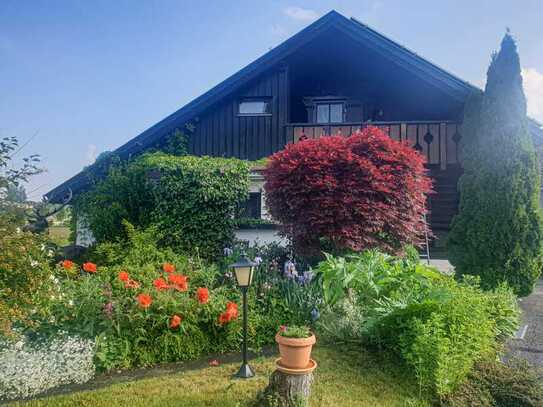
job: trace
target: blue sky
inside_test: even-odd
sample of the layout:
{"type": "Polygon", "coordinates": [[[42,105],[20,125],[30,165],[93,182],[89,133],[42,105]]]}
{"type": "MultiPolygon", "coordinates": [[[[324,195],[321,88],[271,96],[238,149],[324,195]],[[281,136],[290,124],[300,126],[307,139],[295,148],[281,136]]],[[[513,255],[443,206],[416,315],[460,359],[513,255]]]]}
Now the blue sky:
{"type": "Polygon", "coordinates": [[[332,9],[358,18],[379,31],[466,80],[483,86],[491,52],[497,48],[506,27],[510,27],[518,41],[530,114],[543,121],[543,0],[406,1],[378,0],[308,1],[172,1],[101,0],[41,1],[1,0],[0,5],[0,136],[17,136],[22,143],[32,138],[23,153],[41,153],[47,172],[35,178],[27,187],[32,199],[39,199],[41,195],[92,162],[101,151],[114,149],[177,109],[332,9]]]}

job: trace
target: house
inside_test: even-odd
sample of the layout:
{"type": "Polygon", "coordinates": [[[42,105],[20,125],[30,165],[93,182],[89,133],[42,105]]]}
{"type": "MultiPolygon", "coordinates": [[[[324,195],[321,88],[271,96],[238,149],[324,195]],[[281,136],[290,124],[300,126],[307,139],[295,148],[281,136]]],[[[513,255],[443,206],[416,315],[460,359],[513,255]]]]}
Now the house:
{"type": "MultiPolygon", "coordinates": [[[[123,145],[114,152],[124,160],[149,149],[159,147],[174,130],[180,129],[188,135],[189,154],[232,157],[255,160],[268,156],[301,139],[319,137],[337,133],[347,135],[368,124],[380,127],[394,139],[405,140],[426,156],[430,173],[434,177],[436,194],[430,197],[430,223],[433,231],[446,230],[457,209],[458,195],[455,185],[462,170],[458,158],[458,147],[462,140],[460,128],[465,101],[469,94],[480,90],[389,39],[354,18],[349,19],[334,11],[327,14],[221,83],[123,145]]],[[[72,177],[45,195],[55,202],[70,188],[75,195],[89,188],[91,168],[72,177]]],[[[256,170],[248,211],[253,217],[261,217],[265,211],[261,194],[262,178],[256,170]]],[[[529,122],[537,146],[543,146],[543,131],[537,123],[529,122]]]]}

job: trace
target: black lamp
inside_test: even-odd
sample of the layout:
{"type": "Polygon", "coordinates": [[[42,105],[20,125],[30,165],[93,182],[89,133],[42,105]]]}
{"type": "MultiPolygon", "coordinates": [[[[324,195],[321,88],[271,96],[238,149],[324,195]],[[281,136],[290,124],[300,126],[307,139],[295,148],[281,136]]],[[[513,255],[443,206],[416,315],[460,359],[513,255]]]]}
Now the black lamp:
{"type": "Polygon", "coordinates": [[[254,373],[248,364],[247,359],[247,315],[248,311],[247,306],[247,291],[252,282],[255,267],[257,264],[248,259],[243,253],[241,259],[230,266],[234,271],[238,287],[241,289],[243,296],[243,346],[242,344],[243,362],[236,376],[239,378],[250,378],[254,376],[254,373]]]}

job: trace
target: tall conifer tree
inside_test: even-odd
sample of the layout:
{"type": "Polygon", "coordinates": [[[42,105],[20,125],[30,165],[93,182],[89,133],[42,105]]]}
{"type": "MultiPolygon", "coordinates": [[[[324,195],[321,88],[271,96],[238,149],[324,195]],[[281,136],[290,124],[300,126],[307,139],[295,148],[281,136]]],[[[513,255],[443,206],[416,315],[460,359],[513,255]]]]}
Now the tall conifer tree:
{"type": "Polygon", "coordinates": [[[492,56],[492,60],[488,70],[486,87],[483,96],[475,95],[467,102],[463,128],[465,142],[462,152],[464,173],[459,181],[460,199],[459,214],[453,219],[449,241],[449,256],[458,276],[466,274],[479,275],[484,288],[490,289],[505,281],[520,295],[528,295],[541,272],[543,240],[542,221],[539,202],[540,180],[539,164],[527,126],[526,100],[523,92],[519,58],[515,41],[508,32],[503,38],[500,51],[492,56]]]}

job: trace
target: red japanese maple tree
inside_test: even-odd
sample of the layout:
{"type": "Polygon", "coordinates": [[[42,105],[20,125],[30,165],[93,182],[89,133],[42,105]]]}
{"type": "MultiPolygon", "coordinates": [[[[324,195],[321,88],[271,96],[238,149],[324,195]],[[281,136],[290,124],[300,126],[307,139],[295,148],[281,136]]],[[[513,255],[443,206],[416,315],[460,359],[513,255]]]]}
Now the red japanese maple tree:
{"type": "Polygon", "coordinates": [[[307,140],[288,145],[285,149],[272,155],[264,172],[265,181],[266,202],[272,217],[279,222],[283,233],[290,238],[299,254],[316,255],[323,249],[338,253],[348,251],[358,251],[369,248],[378,248],[391,253],[398,253],[405,244],[421,244],[424,231],[424,221],[426,194],[431,191],[431,180],[426,174],[423,156],[404,143],[392,139],[378,128],[369,127],[348,137],[333,136],[307,140]]]}

